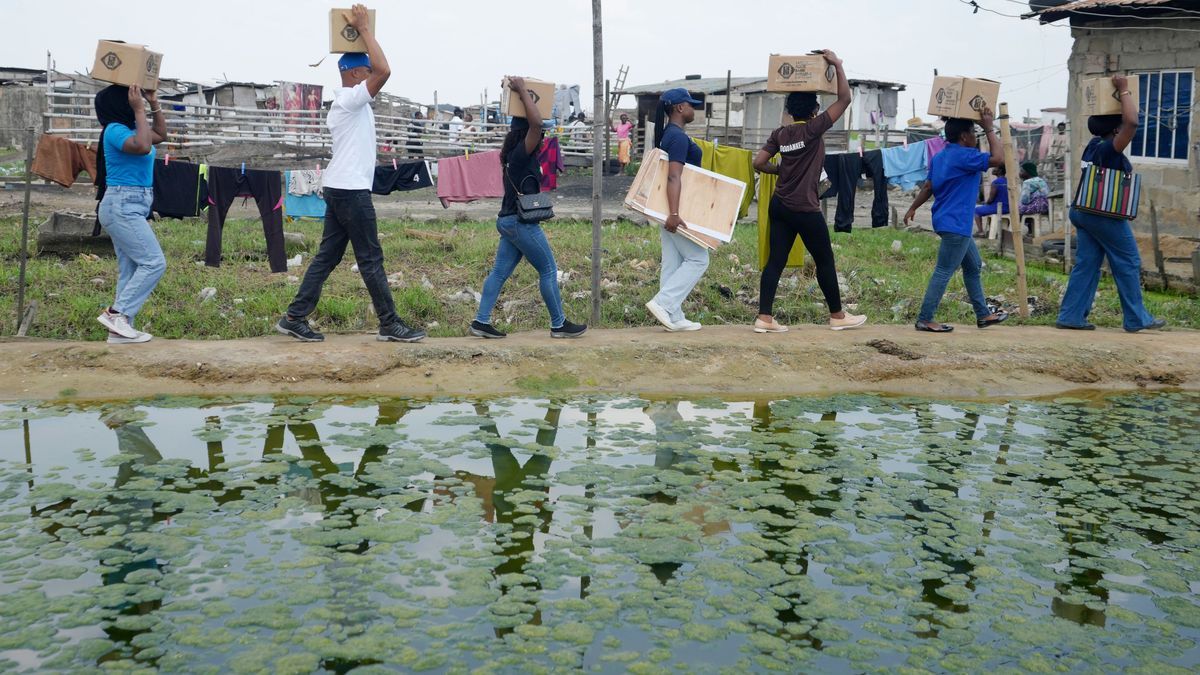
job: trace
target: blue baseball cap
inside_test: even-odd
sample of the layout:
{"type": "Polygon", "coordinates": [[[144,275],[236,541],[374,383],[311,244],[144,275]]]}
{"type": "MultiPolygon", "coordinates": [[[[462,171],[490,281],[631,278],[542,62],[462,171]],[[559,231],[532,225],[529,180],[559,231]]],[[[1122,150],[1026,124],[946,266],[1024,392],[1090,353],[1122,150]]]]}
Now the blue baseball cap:
{"type": "Polygon", "coordinates": [[[346,53],[339,58],[338,65],[340,71],[347,71],[357,67],[370,67],[370,61],[367,53],[346,53]]]}
{"type": "Polygon", "coordinates": [[[672,106],[684,103],[688,103],[694,107],[699,107],[703,106],[703,102],[692,97],[692,96],[685,88],[676,88],[665,91],[661,96],[661,101],[668,106],[672,106]]]}

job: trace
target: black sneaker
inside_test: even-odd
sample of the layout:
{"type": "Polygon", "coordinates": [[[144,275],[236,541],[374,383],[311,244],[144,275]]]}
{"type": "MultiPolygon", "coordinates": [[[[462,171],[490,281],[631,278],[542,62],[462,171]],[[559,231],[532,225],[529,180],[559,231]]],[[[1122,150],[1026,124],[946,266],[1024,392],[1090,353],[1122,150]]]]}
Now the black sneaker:
{"type": "Polygon", "coordinates": [[[1166,326],[1167,322],[1162,319],[1154,319],[1151,324],[1135,329],[1125,329],[1126,332],[1133,333],[1139,332],[1143,330],[1160,330],[1166,326]]]}
{"type": "Polygon", "coordinates": [[[1070,330],[1091,331],[1096,329],[1096,327],[1093,323],[1086,322],[1080,325],[1067,324],[1060,322],[1056,322],[1055,327],[1062,330],[1070,330]]]}
{"type": "Polygon", "coordinates": [[[284,316],[276,323],[276,330],[280,333],[293,337],[304,342],[320,342],[324,340],[324,335],[313,330],[309,325],[306,319],[294,319],[284,316]]]}
{"type": "Polygon", "coordinates": [[[384,342],[388,342],[392,341],[410,343],[418,342],[424,339],[427,335],[425,331],[419,329],[411,328],[401,321],[397,321],[389,325],[381,327],[376,341],[384,342]]]}
{"type": "Polygon", "coordinates": [[[490,324],[472,320],[469,330],[470,335],[477,337],[489,339],[500,339],[506,337],[506,333],[500,331],[490,324]]]}
{"type": "Polygon", "coordinates": [[[560,328],[551,328],[551,338],[576,338],[581,337],[587,330],[587,325],[574,324],[567,320],[560,328]]]}

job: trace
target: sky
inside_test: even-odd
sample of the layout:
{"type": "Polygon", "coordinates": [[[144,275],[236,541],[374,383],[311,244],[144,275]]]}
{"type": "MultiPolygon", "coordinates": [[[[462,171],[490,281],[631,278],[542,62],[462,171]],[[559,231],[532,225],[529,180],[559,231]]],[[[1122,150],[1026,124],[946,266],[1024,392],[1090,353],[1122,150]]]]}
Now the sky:
{"type": "MultiPolygon", "coordinates": [[[[973,10],[964,0],[796,0],[786,3],[757,0],[603,0],[605,77],[615,80],[620,64],[629,66],[627,85],[651,84],[692,74],[722,78],[731,69],[735,77],[765,76],[769,53],[800,54],[816,48],[832,48],[844,59],[849,77],[902,82],[909,88],[900,94],[900,119],[908,119],[913,105],[924,118],[934,68],[942,74],[992,78],[1002,82],[1001,99],[1008,101],[1014,115],[1066,104],[1070,30],[973,10]]],[[[6,20],[0,28],[0,66],[44,68],[48,49],[59,71],[86,72],[92,65],[98,38],[145,44],[164,54],[163,76],[210,83],[228,80],[270,83],[278,80],[337,86],[336,56],[314,69],[309,66],[328,54],[328,9],[349,5],[311,0],[206,0],[199,2],[128,0],[102,4],[89,0],[0,0],[6,20]]],[[[377,2],[377,35],[394,71],[384,91],[430,105],[437,90],[439,103],[477,104],[485,90],[494,101],[502,75],[512,74],[581,85],[585,108],[592,108],[592,25],[590,0],[553,0],[531,14],[519,3],[484,0],[377,2]]],[[[977,0],[982,7],[1013,15],[1028,11],[1019,0],[977,0]]],[[[634,100],[627,96],[620,105],[631,108],[634,100]]]]}

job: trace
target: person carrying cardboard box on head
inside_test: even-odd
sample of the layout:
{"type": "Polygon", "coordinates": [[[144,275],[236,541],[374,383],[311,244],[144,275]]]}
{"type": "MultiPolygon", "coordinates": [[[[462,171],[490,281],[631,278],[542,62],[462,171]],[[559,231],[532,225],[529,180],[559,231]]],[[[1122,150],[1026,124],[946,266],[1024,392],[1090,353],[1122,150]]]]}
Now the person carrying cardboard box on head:
{"type": "MultiPolygon", "coordinates": [[[[1096,327],[1086,320],[1094,303],[1100,278],[1102,261],[1107,257],[1122,309],[1124,330],[1131,333],[1165,328],[1167,322],[1151,315],[1144,305],[1140,276],[1142,267],[1139,250],[1129,219],[1114,215],[1104,215],[1072,206],[1069,212],[1070,221],[1076,228],[1078,246],[1075,264],[1071,272],[1056,323],[1056,328],[1072,330],[1092,330],[1096,327]]],[[[1119,101],[1121,114],[1095,114],[1088,117],[1087,126],[1093,136],[1082,154],[1082,163],[1110,171],[1119,171],[1127,176],[1133,173],[1132,164],[1124,152],[1137,132],[1139,116],[1137,100],[1125,75],[1114,75],[1111,80],[1115,96],[1119,101]]]]}
{"type": "Polygon", "coordinates": [[[492,325],[491,314],[503,287],[523,257],[535,268],[539,276],[539,289],[550,316],[551,338],[579,338],[586,332],[588,326],[569,322],[564,313],[558,282],[558,269],[552,249],[539,221],[551,216],[538,196],[541,191],[541,169],[538,157],[544,135],[542,114],[530,93],[530,88],[523,77],[507,77],[504,84],[510,90],[509,99],[518,98],[523,109],[508,108],[514,111],[510,128],[503,142],[500,157],[504,194],[496,225],[500,238],[492,270],[484,283],[477,315],[468,328],[471,335],[488,339],[502,339],[507,335],[492,325]],[[534,212],[528,211],[526,205],[534,208],[534,212]]]}
{"type": "Polygon", "coordinates": [[[709,250],[677,231],[687,227],[679,216],[684,163],[699,167],[702,160],[702,150],[686,134],[683,127],[695,119],[695,108],[704,105],[682,87],[665,91],[661,96],[655,120],[655,132],[656,146],[667,154],[668,168],[666,191],[668,214],[661,230],[662,254],[659,293],[645,304],[649,312],[669,331],[693,331],[702,329],[701,323],[688,320],[681,309],[683,303],[702,277],[709,264],[709,250]]]}
{"type": "Polygon", "coordinates": [[[335,90],[327,121],[332,137],[332,159],[323,173],[323,194],[327,209],[320,248],[309,266],[295,298],[276,326],[277,331],[305,342],[321,342],[325,337],[311,328],[306,317],[316,308],[324,282],[342,259],[348,244],[352,245],[359,269],[372,300],[380,325],[377,341],[418,342],[426,336],[425,331],[408,326],[398,316],[383,264],[383,258],[371,196],[377,150],[375,120],[370,104],[388,80],[391,72],[382,50],[370,29],[368,12],[362,4],[356,4],[345,19],[357,32],[367,48],[367,53],[346,53],[338,61],[342,87],[335,90]]]}
{"type": "Polygon", "coordinates": [[[989,154],[979,150],[974,121],[962,118],[949,118],[945,126],[946,148],[931,160],[929,177],[904,217],[905,224],[909,224],[915,216],[916,210],[932,196],[935,200],[933,208],[933,229],[941,239],[936,265],[928,285],[915,327],[918,331],[942,333],[953,331],[953,326],[933,321],[933,317],[943,297],[949,281],[957,269],[961,268],[966,289],[977,317],[977,327],[983,328],[1005,321],[1009,316],[1003,311],[992,312],[987,304],[981,280],[982,260],[972,237],[974,211],[981,181],[981,173],[991,167],[1004,166],[1004,150],[995,132],[993,112],[985,106],[979,112],[989,145],[989,154]]]}
{"type": "Polygon", "coordinates": [[[167,261],[148,221],[152,208],[155,146],[167,139],[166,122],[154,91],[144,91],[138,86],[114,85],[99,91],[95,98],[95,111],[102,130],[98,149],[96,185],[98,204],[98,221],[110,235],[119,263],[117,290],[113,304],[98,316],[97,320],[108,329],[108,344],[144,343],[151,339],[151,335],[133,327],[135,318],[164,273],[167,261]],[[153,122],[147,121],[146,102],[150,105],[153,122]]]}
{"type": "Polygon", "coordinates": [[[795,240],[798,235],[816,263],[818,282],[830,311],[829,326],[834,330],[853,328],[866,324],[867,317],[843,312],[829,231],[821,211],[818,191],[825,155],[823,136],[846,111],[851,102],[851,90],[840,59],[831,50],[822,50],[821,54],[829,65],[836,69],[838,99],[822,113],[816,92],[800,91],[789,93],[785,101],[785,109],[793,122],[774,130],[754,160],[754,167],[758,172],[779,175],[778,185],[770,204],[770,253],[760,280],[759,314],[754,323],[755,333],[779,333],[789,330],[774,319],[773,304],[780,277],[788,261],[795,240]],[[774,155],[781,155],[780,164],[771,164],[774,155]]]}

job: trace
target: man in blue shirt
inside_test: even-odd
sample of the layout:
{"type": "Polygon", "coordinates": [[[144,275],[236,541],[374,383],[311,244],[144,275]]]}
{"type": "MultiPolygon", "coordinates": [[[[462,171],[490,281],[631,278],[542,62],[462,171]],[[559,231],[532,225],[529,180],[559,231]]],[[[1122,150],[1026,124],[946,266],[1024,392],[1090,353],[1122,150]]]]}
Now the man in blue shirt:
{"type": "Polygon", "coordinates": [[[981,181],[981,173],[991,167],[1004,166],[1003,148],[995,135],[992,110],[985,108],[981,113],[981,124],[987,136],[990,153],[979,151],[974,121],[952,117],[945,124],[946,148],[931,160],[929,178],[903,219],[906,224],[912,221],[918,208],[932,196],[936,200],[932,209],[933,229],[941,238],[936,267],[929,282],[915,327],[918,331],[935,332],[950,332],[954,327],[932,321],[944,294],[949,280],[961,266],[965,286],[976,314],[978,327],[982,328],[1005,321],[1009,316],[1003,311],[991,312],[987,304],[981,281],[982,260],[972,237],[974,212],[981,181]]]}

